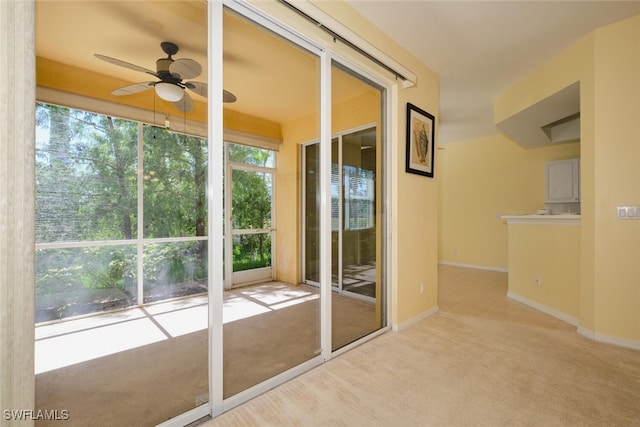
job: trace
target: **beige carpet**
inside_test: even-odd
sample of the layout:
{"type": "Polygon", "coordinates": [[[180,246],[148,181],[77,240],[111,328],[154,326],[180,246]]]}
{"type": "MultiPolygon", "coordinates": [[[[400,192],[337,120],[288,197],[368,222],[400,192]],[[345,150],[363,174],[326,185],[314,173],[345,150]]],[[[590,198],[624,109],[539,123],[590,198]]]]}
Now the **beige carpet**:
{"type": "MultiPolygon", "coordinates": [[[[37,421],[36,426],[152,426],[194,408],[196,400],[208,392],[207,331],[202,330],[141,347],[43,373],[36,376],[36,409],[68,409],[71,418],[67,421],[37,421]]],[[[301,288],[288,286],[275,282],[257,291],[258,286],[238,289],[228,292],[226,298],[243,299],[250,303],[249,309],[258,307],[269,308],[265,313],[224,323],[224,396],[229,397],[314,357],[319,348],[319,299],[288,305],[296,300],[291,294],[296,295],[301,288]]],[[[341,347],[379,328],[374,306],[347,298],[333,295],[334,347],[341,347]]],[[[316,289],[304,287],[306,293],[314,294],[316,289]]]]}
{"type": "MultiPolygon", "coordinates": [[[[319,299],[310,301],[266,313],[259,316],[232,322],[224,325],[224,356],[223,360],[225,373],[223,391],[224,399],[246,389],[315,357],[320,351],[319,312],[319,299]]],[[[339,348],[356,340],[380,328],[380,323],[375,318],[375,306],[333,294],[333,326],[334,348],[339,348]]]]}
{"type": "Polygon", "coordinates": [[[387,333],[204,424],[208,427],[219,426],[561,426],[640,426],[640,352],[594,342],[578,335],[572,327],[520,304],[506,299],[506,274],[442,266],[440,270],[440,313],[398,333],[387,333]]]}

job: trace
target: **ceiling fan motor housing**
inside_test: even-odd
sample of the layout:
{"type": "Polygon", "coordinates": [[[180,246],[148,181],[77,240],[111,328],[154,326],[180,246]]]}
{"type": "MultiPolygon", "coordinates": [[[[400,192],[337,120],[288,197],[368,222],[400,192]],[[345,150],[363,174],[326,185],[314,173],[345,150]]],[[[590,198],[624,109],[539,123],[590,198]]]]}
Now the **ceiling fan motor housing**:
{"type": "Polygon", "coordinates": [[[161,58],[156,61],[156,70],[157,74],[161,79],[161,80],[177,84],[181,81],[181,78],[174,76],[170,71],[170,66],[175,61],[171,58],[161,58]]]}

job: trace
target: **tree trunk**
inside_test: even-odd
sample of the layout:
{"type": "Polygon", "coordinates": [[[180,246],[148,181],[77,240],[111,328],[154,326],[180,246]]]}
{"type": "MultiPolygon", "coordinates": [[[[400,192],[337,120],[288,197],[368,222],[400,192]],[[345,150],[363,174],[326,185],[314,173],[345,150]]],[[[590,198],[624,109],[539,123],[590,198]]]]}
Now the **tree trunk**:
{"type": "Polygon", "coordinates": [[[118,208],[120,211],[122,230],[126,240],[133,239],[133,234],[132,225],[129,207],[127,202],[129,198],[128,197],[126,185],[126,166],[122,158],[122,155],[120,151],[120,141],[113,138],[113,132],[114,126],[112,117],[107,117],[107,121],[110,131],[109,136],[109,140],[112,146],[115,162],[115,172],[117,179],[118,186],[117,203],[118,208]]]}

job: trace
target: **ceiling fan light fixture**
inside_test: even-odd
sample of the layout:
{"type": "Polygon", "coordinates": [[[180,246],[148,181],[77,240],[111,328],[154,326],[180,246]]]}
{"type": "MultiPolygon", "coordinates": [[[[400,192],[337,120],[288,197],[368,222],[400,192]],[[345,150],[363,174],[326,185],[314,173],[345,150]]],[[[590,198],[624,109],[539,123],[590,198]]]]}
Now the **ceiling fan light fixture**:
{"type": "Polygon", "coordinates": [[[179,101],[183,98],[184,94],[183,90],[180,86],[170,83],[164,82],[160,82],[155,85],[155,90],[158,96],[162,99],[171,102],[175,102],[179,101]]]}

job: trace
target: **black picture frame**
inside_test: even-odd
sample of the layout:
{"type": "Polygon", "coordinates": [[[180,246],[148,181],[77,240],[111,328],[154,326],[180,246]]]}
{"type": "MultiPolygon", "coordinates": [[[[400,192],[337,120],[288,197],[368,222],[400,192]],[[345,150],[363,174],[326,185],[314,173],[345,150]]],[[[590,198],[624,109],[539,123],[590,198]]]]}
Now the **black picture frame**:
{"type": "Polygon", "coordinates": [[[407,103],[406,116],[406,172],[425,176],[433,178],[434,174],[435,132],[435,116],[410,103],[407,103]]]}

